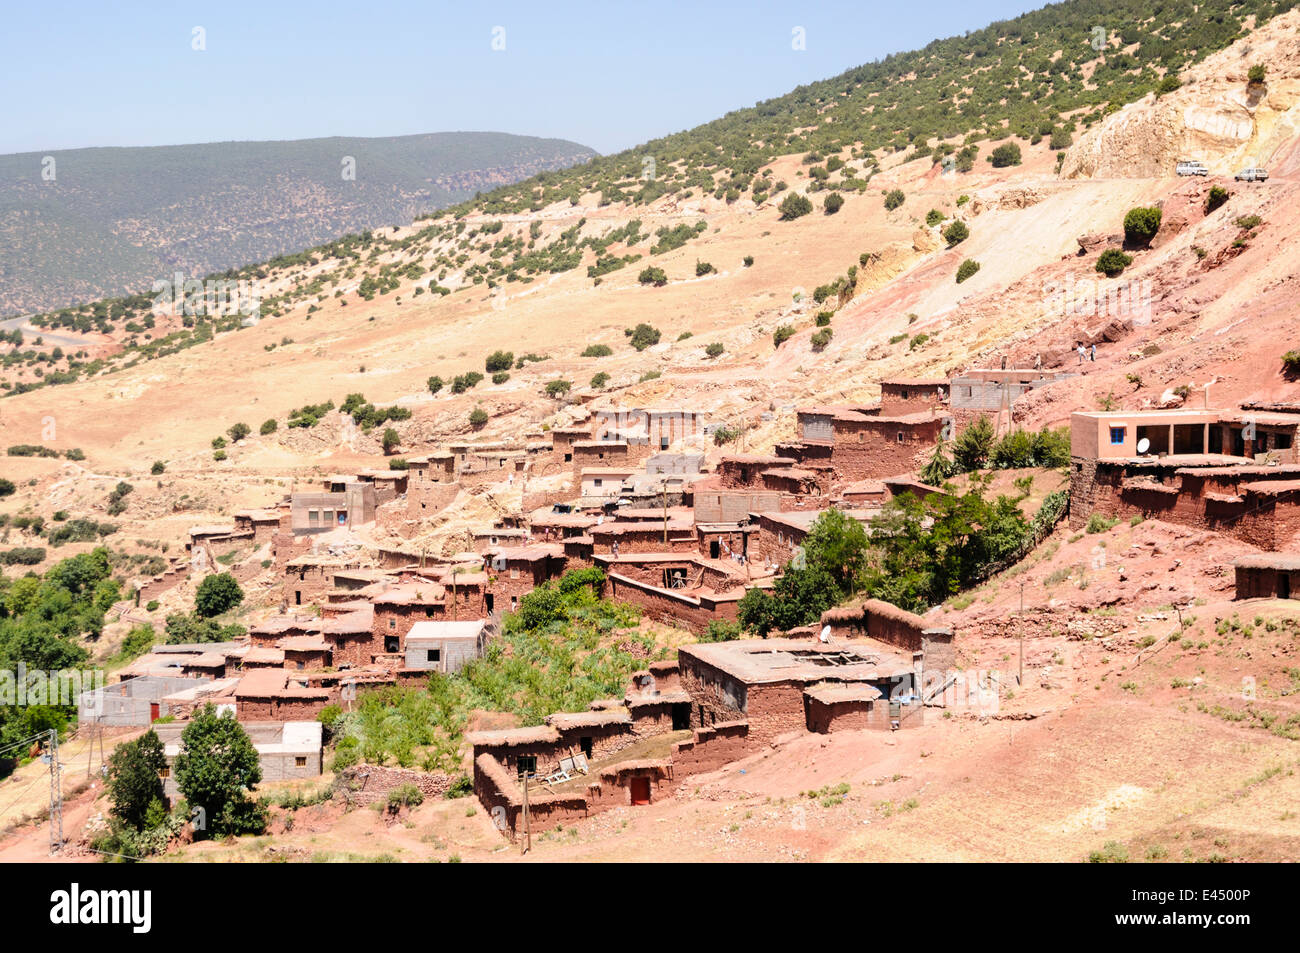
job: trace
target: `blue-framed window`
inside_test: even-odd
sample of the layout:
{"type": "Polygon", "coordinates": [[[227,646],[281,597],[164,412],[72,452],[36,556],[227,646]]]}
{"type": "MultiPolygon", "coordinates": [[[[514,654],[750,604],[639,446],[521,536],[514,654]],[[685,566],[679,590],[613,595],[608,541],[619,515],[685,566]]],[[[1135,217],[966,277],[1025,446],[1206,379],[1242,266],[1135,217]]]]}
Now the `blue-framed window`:
{"type": "Polygon", "coordinates": [[[1124,445],[1126,437],[1126,427],[1109,427],[1110,445],[1124,445]]]}

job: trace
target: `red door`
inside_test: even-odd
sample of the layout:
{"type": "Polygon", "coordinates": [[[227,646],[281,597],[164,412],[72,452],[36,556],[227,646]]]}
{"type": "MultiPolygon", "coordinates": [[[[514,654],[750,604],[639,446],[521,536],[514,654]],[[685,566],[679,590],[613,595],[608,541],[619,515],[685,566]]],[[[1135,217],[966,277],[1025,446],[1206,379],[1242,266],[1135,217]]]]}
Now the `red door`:
{"type": "Polygon", "coordinates": [[[647,777],[634,777],[630,779],[630,787],[631,801],[632,805],[646,805],[650,804],[650,779],[647,777]]]}
{"type": "Polygon", "coordinates": [[[150,718],[151,722],[156,721],[160,716],[160,707],[158,702],[150,702],[150,718]]]}

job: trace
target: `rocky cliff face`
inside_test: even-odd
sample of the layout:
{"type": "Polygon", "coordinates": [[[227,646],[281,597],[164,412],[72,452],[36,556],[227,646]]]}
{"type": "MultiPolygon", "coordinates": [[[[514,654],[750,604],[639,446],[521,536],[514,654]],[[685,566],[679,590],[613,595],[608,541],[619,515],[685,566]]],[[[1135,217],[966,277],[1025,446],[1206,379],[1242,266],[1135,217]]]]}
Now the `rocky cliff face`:
{"type": "Polygon", "coordinates": [[[1199,159],[1208,165],[1212,174],[1230,174],[1247,165],[1290,164],[1291,157],[1278,151],[1300,131],[1300,11],[1292,11],[1253,33],[1248,41],[1239,42],[1185,72],[1182,88],[1161,97],[1150,95],[1121,109],[1087,132],[1068,150],[1062,169],[1062,177],[1140,178],[1168,175],[1180,158],[1199,159]],[[1246,75],[1255,63],[1266,65],[1266,82],[1252,85],[1246,75]]]}

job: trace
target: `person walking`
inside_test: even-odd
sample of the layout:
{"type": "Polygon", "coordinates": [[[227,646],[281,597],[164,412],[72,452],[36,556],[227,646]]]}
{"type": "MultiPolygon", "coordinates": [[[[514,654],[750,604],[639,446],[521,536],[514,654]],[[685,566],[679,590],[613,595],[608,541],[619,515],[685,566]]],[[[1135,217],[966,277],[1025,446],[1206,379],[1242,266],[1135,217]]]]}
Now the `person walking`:
{"type": "Polygon", "coordinates": [[[1091,344],[1090,359],[1094,363],[1096,359],[1097,348],[1095,343],[1091,344]]]}
{"type": "Polygon", "coordinates": [[[1083,343],[1080,340],[1076,345],[1079,366],[1084,363],[1085,355],[1085,351],[1083,343]]]}

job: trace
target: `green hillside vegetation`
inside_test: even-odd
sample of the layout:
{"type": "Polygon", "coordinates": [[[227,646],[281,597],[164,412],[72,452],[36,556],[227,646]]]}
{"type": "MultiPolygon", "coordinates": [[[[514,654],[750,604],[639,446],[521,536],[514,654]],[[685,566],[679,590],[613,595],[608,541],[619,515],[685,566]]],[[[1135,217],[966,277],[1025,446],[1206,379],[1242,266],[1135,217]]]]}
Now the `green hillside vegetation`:
{"type": "MultiPolygon", "coordinates": [[[[981,154],[993,164],[1015,163],[1019,147],[1013,139],[1058,145],[1120,106],[1162,86],[1171,75],[1237,39],[1249,17],[1261,23],[1295,5],[1296,0],[1207,1],[1167,0],[1154,13],[1137,0],[1069,0],[962,36],[934,41],[921,50],[899,53],[639,147],[506,185],[422,219],[414,233],[398,238],[386,231],[364,231],[255,264],[207,276],[232,281],[284,277],[302,266],[321,266],[307,280],[294,275],[287,290],[260,301],[260,317],[278,317],[306,305],[306,321],[322,302],[355,283],[363,299],[486,290],[531,282],[579,267],[588,249],[596,254],[586,273],[593,282],[648,256],[642,275],[664,273],[652,259],[696,240],[706,228],[704,220],[646,233],[638,219],[601,230],[585,218],[560,231],[535,222],[472,221],[467,217],[536,211],[561,200],[576,205],[584,194],[599,194],[601,202],[648,203],[663,196],[707,193],[730,202],[741,195],[763,203],[790,188],[762,167],[780,155],[800,155],[807,170],[806,191],[864,192],[882,157],[895,152],[950,165],[959,174],[971,172],[981,154]],[[1107,47],[1099,53],[1090,46],[1095,24],[1107,25],[1107,47]],[[655,156],[658,175],[652,182],[641,179],[645,155],[655,156]],[[446,286],[457,271],[464,277],[457,289],[446,286]]],[[[158,332],[151,310],[151,292],[76,305],[35,316],[35,327],[124,334],[124,350],[110,358],[89,360],[83,351],[43,350],[26,342],[0,357],[4,369],[22,368],[24,379],[0,379],[0,390],[9,395],[129,367],[241,330],[241,314],[187,314],[179,331],[158,332]]],[[[804,195],[783,215],[797,218],[814,207],[804,195]]]]}

